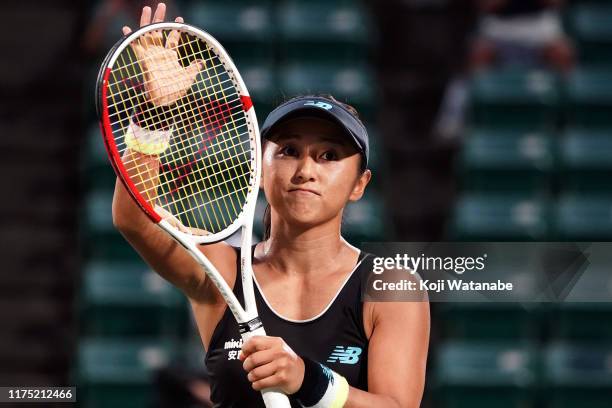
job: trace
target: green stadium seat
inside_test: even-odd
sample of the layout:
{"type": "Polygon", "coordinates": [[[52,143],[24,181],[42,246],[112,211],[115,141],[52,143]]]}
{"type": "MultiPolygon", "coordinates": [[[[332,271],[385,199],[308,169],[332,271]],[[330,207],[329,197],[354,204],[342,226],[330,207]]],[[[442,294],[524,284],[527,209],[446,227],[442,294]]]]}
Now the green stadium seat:
{"type": "Polygon", "coordinates": [[[559,88],[557,79],[552,73],[540,70],[528,70],[515,68],[500,70],[491,70],[478,73],[472,78],[470,88],[471,112],[471,121],[477,126],[514,128],[523,129],[545,129],[555,125],[559,100],[559,88]]]}
{"type": "Polygon", "coordinates": [[[309,62],[314,60],[323,61],[329,60],[346,61],[364,60],[367,54],[364,50],[368,40],[368,29],[365,13],[352,2],[348,4],[339,2],[319,1],[307,2],[291,1],[280,7],[279,12],[282,55],[284,59],[294,61],[309,62]]]}
{"type": "Polygon", "coordinates": [[[115,183],[116,177],[109,160],[106,151],[101,130],[97,123],[92,123],[89,127],[86,138],[84,149],[81,156],[82,181],[84,190],[88,191],[94,189],[112,189],[115,183]]]}
{"type": "Polygon", "coordinates": [[[612,263],[612,257],[606,244],[595,243],[588,246],[584,252],[588,259],[589,263],[585,269],[569,284],[565,292],[560,293],[564,301],[557,305],[553,311],[553,317],[550,321],[550,332],[553,337],[561,339],[596,342],[604,342],[612,344],[612,325],[603,323],[612,320],[612,275],[609,267],[612,263]]]}
{"type": "Polygon", "coordinates": [[[156,370],[165,366],[179,354],[179,345],[170,341],[147,340],[139,341],[123,339],[112,340],[100,339],[88,339],[81,341],[79,346],[77,366],[75,372],[79,393],[78,398],[81,406],[90,408],[139,407],[152,406],[154,393],[153,384],[153,375],[156,370]]]}
{"type": "Polygon", "coordinates": [[[315,41],[325,43],[332,43],[336,42],[363,44],[367,37],[367,25],[366,16],[363,11],[352,2],[348,4],[334,1],[289,1],[279,9],[281,33],[285,41],[315,41]]]}
{"type": "Polygon", "coordinates": [[[520,305],[508,302],[489,302],[485,303],[473,302],[443,302],[436,308],[436,313],[439,317],[441,336],[447,339],[460,340],[502,340],[531,338],[537,334],[538,312],[520,305]]]}
{"type": "Polygon", "coordinates": [[[353,64],[337,65],[324,64],[320,65],[310,64],[306,66],[297,64],[285,66],[281,71],[281,87],[284,94],[289,95],[325,93],[331,94],[339,100],[353,105],[367,117],[373,107],[374,92],[370,73],[366,67],[353,64]]]}
{"type": "Polygon", "coordinates": [[[450,232],[456,239],[473,240],[536,240],[544,238],[548,232],[548,212],[546,200],[520,194],[502,194],[468,193],[459,198],[455,210],[454,221],[450,232]]]}
{"type": "Polygon", "coordinates": [[[609,187],[612,176],[612,162],[610,158],[612,154],[612,129],[594,130],[575,128],[568,130],[561,139],[559,153],[562,172],[563,187],[565,191],[580,192],[591,192],[604,191],[609,187]]]}
{"type": "Polygon", "coordinates": [[[608,240],[612,237],[612,196],[608,195],[600,195],[596,194],[579,196],[574,194],[566,194],[559,198],[556,206],[555,215],[555,231],[559,239],[579,241],[608,240]]]}
{"type": "Polygon", "coordinates": [[[517,131],[502,129],[485,129],[481,128],[469,132],[466,138],[461,158],[463,170],[462,183],[465,189],[485,191],[541,191],[547,188],[553,165],[553,141],[550,135],[540,132],[517,131]]]}
{"type": "Polygon", "coordinates": [[[83,253],[86,259],[95,260],[102,260],[109,259],[113,260],[136,261],[140,260],[139,256],[136,252],[123,237],[114,227],[112,221],[112,190],[96,190],[90,192],[85,196],[82,211],[81,237],[83,241],[83,253]]]}
{"type": "Polygon", "coordinates": [[[348,240],[356,244],[369,241],[378,241],[384,239],[385,235],[388,230],[387,220],[385,214],[382,203],[374,192],[370,191],[365,193],[363,197],[357,202],[349,203],[343,215],[343,224],[342,231],[348,240]]]}
{"type": "Polygon", "coordinates": [[[445,408],[466,408],[503,407],[513,408],[534,406],[533,388],[537,380],[535,351],[528,345],[521,345],[516,343],[484,342],[447,342],[438,347],[438,351],[434,358],[436,363],[433,377],[437,406],[445,408]]]}
{"type": "Polygon", "coordinates": [[[546,395],[548,406],[552,408],[608,408],[612,399],[612,371],[610,367],[612,360],[612,348],[609,344],[603,345],[588,343],[552,343],[547,349],[545,355],[545,375],[548,385],[546,395]]]}
{"type": "Polygon", "coordinates": [[[188,326],[189,314],[185,299],[179,290],[174,287],[143,264],[111,262],[96,262],[88,264],[84,270],[81,306],[81,332],[88,336],[151,336],[160,335],[180,337],[184,335],[188,326]]]}
{"type": "Polygon", "coordinates": [[[612,109],[612,73],[606,68],[582,68],[577,70],[568,78],[567,91],[568,119],[573,126],[588,128],[608,128],[612,127],[612,116],[609,111],[612,109]]]}
{"type": "Polygon", "coordinates": [[[228,1],[222,2],[208,2],[194,1],[185,14],[190,16],[191,23],[203,29],[211,34],[221,42],[228,41],[242,42],[267,41],[273,37],[275,26],[270,5],[268,2],[245,1],[241,2],[228,1]]]}
{"type": "Polygon", "coordinates": [[[576,41],[581,62],[591,64],[603,63],[608,65],[612,60],[612,7],[609,3],[599,2],[600,4],[585,3],[576,5],[570,8],[569,13],[569,21],[570,31],[574,40],[576,41]]]}

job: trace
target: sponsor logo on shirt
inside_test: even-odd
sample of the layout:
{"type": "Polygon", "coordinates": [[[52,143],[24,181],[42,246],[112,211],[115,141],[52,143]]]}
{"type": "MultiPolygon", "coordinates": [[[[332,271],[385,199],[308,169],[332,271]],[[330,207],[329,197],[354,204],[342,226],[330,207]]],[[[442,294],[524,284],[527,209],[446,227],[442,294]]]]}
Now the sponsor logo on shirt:
{"type": "Polygon", "coordinates": [[[325,362],[332,363],[350,364],[352,365],[357,363],[362,352],[362,348],[358,347],[342,346],[335,346],[335,347],[330,356],[325,362]]]}
{"type": "Polygon", "coordinates": [[[226,341],[224,345],[224,349],[233,349],[238,348],[236,349],[241,349],[243,345],[243,340],[241,339],[237,341],[232,338],[228,341],[226,341]]]}

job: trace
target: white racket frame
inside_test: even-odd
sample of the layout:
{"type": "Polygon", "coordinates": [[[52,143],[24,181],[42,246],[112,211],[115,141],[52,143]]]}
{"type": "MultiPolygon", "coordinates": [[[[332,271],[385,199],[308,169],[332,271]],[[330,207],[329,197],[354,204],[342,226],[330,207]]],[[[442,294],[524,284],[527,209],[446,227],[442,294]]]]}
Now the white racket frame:
{"type": "MultiPolygon", "coordinates": [[[[244,341],[254,336],[266,334],[262,325],[257,323],[258,315],[254,295],[251,248],[252,240],[252,227],[259,188],[261,169],[261,148],[258,122],[252,105],[246,110],[248,131],[254,153],[251,159],[251,168],[256,168],[241,214],[224,230],[210,235],[200,236],[183,233],[155,212],[154,208],[145,210],[131,188],[127,188],[146,214],[163,230],[186,249],[204,270],[208,278],[212,280],[225,300],[236,320],[240,324],[255,323],[256,328],[241,334],[244,341]],[[215,267],[198,248],[198,244],[214,243],[227,238],[235,233],[241,227],[241,247],[240,256],[241,274],[245,307],[243,308],[230,287],[215,267]],[[157,220],[151,213],[157,216],[157,220]]],[[[188,24],[171,22],[164,22],[147,25],[129,34],[115,50],[104,68],[108,71],[103,77],[101,103],[102,108],[101,119],[108,118],[108,111],[106,97],[108,74],[114,65],[118,57],[133,40],[148,32],[156,30],[179,30],[193,35],[202,39],[210,46],[225,68],[233,82],[241,98],[250,98],[248,91],[235,65],[225,50],[217,40],[208,33],[188,24]]],[[[110,158],[114,163],[117,174],[124,181],[125,168],[117,153],[117,149],[113,133],[108,123],[102,121],[101,126],[110,158]],[[117,167],[124,171],[118,171],[117,167]]],[[[290,408],[290,403],[286,395],[274,389],[262,390],[262,397],[267,408],[290,408]]]]}

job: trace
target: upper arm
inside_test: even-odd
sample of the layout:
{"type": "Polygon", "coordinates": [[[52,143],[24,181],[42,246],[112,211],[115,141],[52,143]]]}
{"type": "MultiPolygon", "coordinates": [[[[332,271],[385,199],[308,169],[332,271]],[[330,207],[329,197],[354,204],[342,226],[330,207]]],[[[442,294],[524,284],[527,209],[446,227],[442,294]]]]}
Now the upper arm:
{"type": "Polygon", "coordinates": [[[425,300],[420,302],[379,302],[370,304],[373,323],[373,330],[369,340],[368,363],[368,392],[384,395],[391,397],[403,408],[419,408],[424,388],[430,326],[429,303],[425,300]]]}

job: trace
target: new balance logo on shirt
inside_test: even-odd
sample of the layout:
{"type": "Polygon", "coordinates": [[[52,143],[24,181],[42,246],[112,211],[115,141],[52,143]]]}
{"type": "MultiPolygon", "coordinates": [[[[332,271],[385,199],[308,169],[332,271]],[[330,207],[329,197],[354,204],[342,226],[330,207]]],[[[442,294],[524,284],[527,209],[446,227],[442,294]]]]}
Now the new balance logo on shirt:
{"type": "Polygon", "coordinates": [[[325,362],[332,363],[355,364],[359,361],[359,357],[362,353],[362,349],[359,347],[353,347],[335,346],[335,347],[330,356],[325,362]]]}

